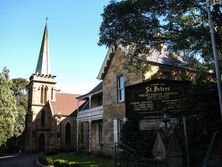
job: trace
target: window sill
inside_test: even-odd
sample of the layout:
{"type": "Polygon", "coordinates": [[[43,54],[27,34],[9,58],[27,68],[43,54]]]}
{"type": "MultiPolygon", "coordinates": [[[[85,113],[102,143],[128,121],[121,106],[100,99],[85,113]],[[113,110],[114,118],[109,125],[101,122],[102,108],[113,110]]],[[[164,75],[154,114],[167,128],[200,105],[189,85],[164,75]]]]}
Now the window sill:
{"type": "Polygon", "coordinates": [[[119,100],[118,103],[125,103],[125,100],[119,100]]]}

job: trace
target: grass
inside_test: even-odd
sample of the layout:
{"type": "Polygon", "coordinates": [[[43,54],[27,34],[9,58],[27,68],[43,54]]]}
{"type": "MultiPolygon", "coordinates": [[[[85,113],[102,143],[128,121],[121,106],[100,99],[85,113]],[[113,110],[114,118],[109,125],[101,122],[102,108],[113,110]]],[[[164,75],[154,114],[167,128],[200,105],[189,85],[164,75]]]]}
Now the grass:
{"type": "Polygon", "coordinates": [[[46,157],[50,157],[53,161],[53,162],[60,161],[65,161],[69,163],[70,164],[80,164],[81,167],[113,167],[114,165],[114,161],[110,159],[107,159],[94,156],[93,155],[81,154],[67,153],[69,154],[61,154],[49,156],[46,157]]]}

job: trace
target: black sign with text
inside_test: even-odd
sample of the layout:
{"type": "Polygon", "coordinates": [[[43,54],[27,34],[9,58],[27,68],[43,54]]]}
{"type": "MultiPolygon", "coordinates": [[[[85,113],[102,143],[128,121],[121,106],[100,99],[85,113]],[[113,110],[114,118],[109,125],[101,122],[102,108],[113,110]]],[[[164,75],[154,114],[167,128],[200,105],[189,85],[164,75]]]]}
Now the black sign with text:
{"type": "Polygon", "coordinates": [[[147,81],[142,83],[126,87],[125,89],[126,101],[126,117],[129,119],[147,119],[155,117],[159,117],[162,116],[162,111],[165,110],[172,116],[175,116],[185,110],[185,96],[187,89],[189,89],[190,82],[184,81],[161,80],[150,80],[152,81],[147,81]]]}

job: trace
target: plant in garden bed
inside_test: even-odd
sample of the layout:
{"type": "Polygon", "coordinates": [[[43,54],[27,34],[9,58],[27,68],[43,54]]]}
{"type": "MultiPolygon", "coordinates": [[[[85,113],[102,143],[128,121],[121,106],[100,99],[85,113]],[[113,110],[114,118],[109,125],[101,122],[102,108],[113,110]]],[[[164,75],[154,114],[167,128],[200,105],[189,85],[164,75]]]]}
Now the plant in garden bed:
{"type": "Polygon", "coordinates": [[[67,154],[60,154],[48,156],[43,156],[43,158],[41,154],[39,157],[39,161],[46,165],[52,165],[52,164],[56,167],[104,167],[104,166],[108,167],[112,167],[114,166],[114,162],[113,160],[99,157],[96,157],[92,155],[80,153],[69,153],[67,154]],[[53,163],[50,162],[52,161],[53,163]]]}
{"type": "Polygon", "coordinates": [[[40,154],[38,158],[39,162],[44,165],[51,166],[49,165],[53,165],[53,159],[51,157],[47,156],[43,155],[45,154],[40,154]]]}

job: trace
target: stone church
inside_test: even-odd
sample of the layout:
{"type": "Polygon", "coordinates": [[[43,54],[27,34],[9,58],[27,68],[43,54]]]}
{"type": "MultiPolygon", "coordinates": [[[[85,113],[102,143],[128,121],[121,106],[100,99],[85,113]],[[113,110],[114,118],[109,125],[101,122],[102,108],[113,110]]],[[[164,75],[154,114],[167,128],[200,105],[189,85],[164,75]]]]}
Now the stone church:
{"type": "Polygon", "coordinates": [[[26,118],[25,141],[24,149],[27,151],[42,151],[60,149],[66,150],[69,149],[76,150],[76,123],[75,119],[78,106],[76,98],[81,95],[75,94],[63,93],[56,89],[56,76],[50,73],[49,60],[48,35],[48,28],[46,23],[44,30],[39,56],[35,73],[32,74],[30,78],[29,90],[28,107],[28,112],[26,118]]]}

